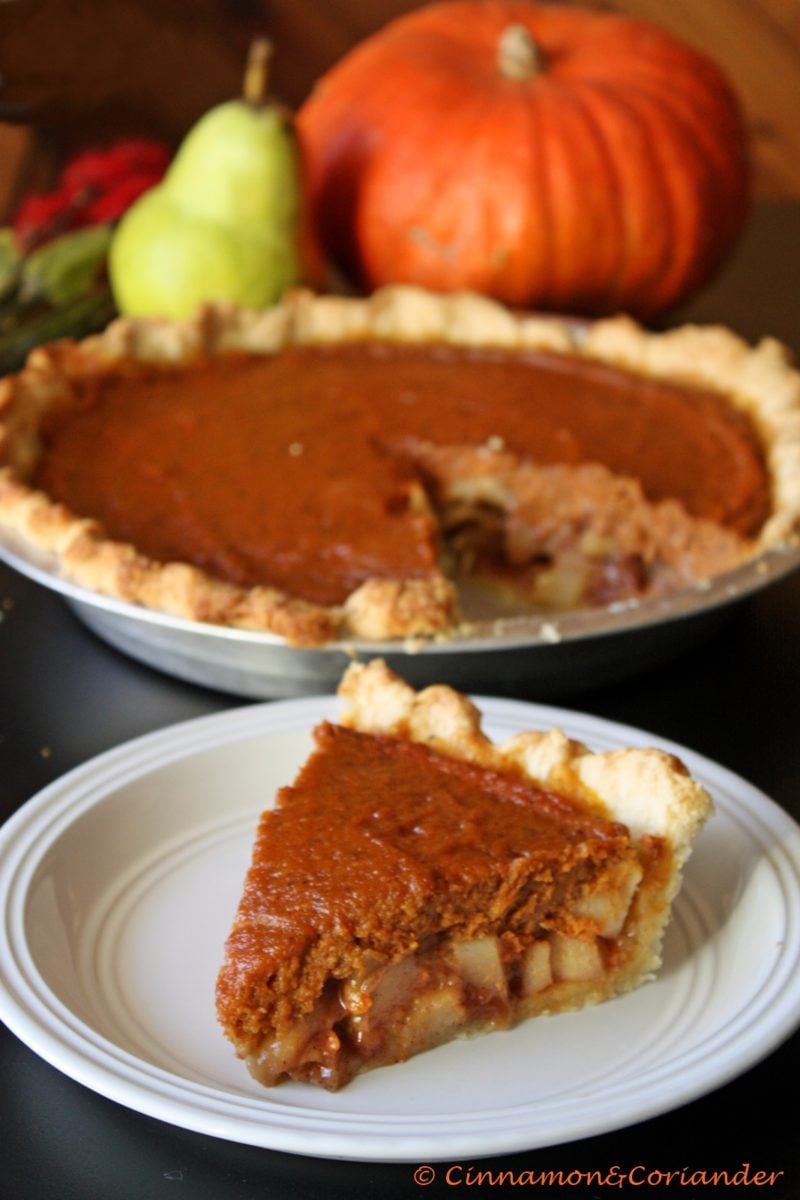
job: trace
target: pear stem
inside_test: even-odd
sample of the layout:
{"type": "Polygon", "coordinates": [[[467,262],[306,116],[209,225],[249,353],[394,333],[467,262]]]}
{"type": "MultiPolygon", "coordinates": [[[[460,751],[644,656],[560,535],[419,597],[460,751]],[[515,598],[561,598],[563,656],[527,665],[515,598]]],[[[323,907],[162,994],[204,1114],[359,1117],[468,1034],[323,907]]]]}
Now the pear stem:
{"type": "Polygon", "coordinates": [[[256,106],[263,105],[266,95],[270,62],[272,57],[273,49],[272,43],[268,39],[260,38],[253,41],[250,47],[243,82],[243,97],[246,103],[256,106]]]}

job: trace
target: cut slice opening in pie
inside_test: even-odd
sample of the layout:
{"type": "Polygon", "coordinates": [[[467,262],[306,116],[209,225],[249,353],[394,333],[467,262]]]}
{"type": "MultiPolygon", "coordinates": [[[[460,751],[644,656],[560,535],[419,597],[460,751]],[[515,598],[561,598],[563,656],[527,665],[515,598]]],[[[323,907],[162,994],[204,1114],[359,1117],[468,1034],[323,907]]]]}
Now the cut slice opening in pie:
{"type": "Polygon", "coordinates": [[[655,335],[622,317],[583,326],[566,320],[516,315],[476,295],[441,296],[396,286],[364,299],[293,294],[265,313],[209,307],[193,321],[120,320],[95,338],[38,348],[19,375],[0,381],[0,526],[53,555],[68,578],[96,591],[188,619],[277,634],[294,646],[313,646],[336,640],[450,636],[466,626],[458,589],[465,578],[495,591],[501,611],[552,613],[658,597],[710,580],[774,546],[796,541],[800,515],[800,379],[783,348],[769,338],[752,348],[726,329],[689,327],[655,335]]]}
{"type": "Polygon", "coordinates": [[[217,984],[217,1013],[224,1031],[254,1076],[267,1086],[290,1078],[336,1090],[361,1072],[405,1060],[461,1035],[508,1028],[524,1018],[582,1008],[635,988],[653,975],[685,861],[712,808],[710,797],[675,757],[653,748],[594,753],[557,730],[523,732],[497,745],[482,732],[480,714],[468,697],[440,684],[417,693],[379,660],[349,667],[339,688],[344,710],[339,723],[323,722],[314,732],[315,747],[293,784],[264,812],[217,984]]]}

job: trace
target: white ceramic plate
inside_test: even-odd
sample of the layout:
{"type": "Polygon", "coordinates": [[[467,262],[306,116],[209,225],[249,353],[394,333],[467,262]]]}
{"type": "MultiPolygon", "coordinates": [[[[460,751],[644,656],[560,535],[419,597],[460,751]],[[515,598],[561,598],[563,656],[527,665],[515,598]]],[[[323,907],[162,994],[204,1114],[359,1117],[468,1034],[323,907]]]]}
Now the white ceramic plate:
{"type": "Polygon", "coordinates": [[[596,748],[651,742],[678,752],[714,795],[719,811],[700,838],[668,935],[664,966],[657,980],[626,996],[584,1012],[530,1021],[514,1030],[445,1046],[407,1063],[366,1074],[337,1095],[294,1083],[267,1091],[252,1081],[215,1024],[213,985],[245,869],[258,812],[293,774],[309,749],[311,725],[336,712],[335,700],[321,697],[254,706],[186,723],[124,745],[75,770],[31,800],[0,830],[0,895],[4,896],[0,952],[0,1015],[24,1042],[54,1066],[99,1093],[150,1116],[209,1135],[285,1151],[361,1160],[429,1161],[534,1148],[610,1131],[676,1107],[716,1087],[752,1065],[784,1039],[800,1021],[800,830],[782,810],[739,778],[691,752],[589,716],[502,700],[480,700],[490,735],[503,739],[522,728],[555,724],[596,748]]]}

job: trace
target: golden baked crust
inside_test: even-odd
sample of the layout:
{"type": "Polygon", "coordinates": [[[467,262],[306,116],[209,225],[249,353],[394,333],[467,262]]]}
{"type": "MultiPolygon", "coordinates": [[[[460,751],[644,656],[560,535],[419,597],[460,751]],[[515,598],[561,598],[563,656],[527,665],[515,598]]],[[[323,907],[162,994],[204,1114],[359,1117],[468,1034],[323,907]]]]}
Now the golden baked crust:
{"type": "Polygon", "coordinates": [[[255,1077],[269,1086],[288,1076],[336,1089],[361,1071],[395,1062],[457,1036],[506,1027],[528,1016],[576,1009],[630,990],[652,976],[660,962],[662,939],[691,845],[712,811],[712,800],[676,757],[651,748],[594,753],[558,730],[525,732],[496,745],[482,732],[480,712],[468,698],[442,684],[416,692],[379,660],[349,666],[338,690],[344,706],[338,727],[324,723],[315,732],[316,747],[292,786],[282,790],[275,808],[264,812],[217,986],[217,1014],[226,1034],[255,1077]]]}
{"type": "MultiPolygon", "coordinates": [[[[721,392],[752,420],[761,437],[772,484],[772,514],[753,541],[737,540],[723,532],[706,558],[707,574],[723,570],[768,547],[796,539],[800,516],[800,375],[790,368],[784,348],[769,338],[753,349],[725,329],[688,327],[665,334],[650,334],[626,318],[601,321],[584,329],[564,320],[514,315],[492,301],[470,294],[436,296],[413,287],[387,287],[366,300],[293,293],[275,308],[261,313],[212,306],[185,324],[145,318],[117,320],[102,333],[79,343],[61,343],[35,349],[22,373],[0,383],[0,522],[40,549],[53,553],[66,577],[101,593],[198,621],[272,632],[296,645],[318,645],[339,637],[390,638],[452,634],[459,621],[456,589],[444,574],[413,580],[371,579],[355,590],[343,604],[327,606],[306,601],[273,587],[243,587],[222,581],[189,563],[156,563],[131,545],[109,539],[98,522],[74,513],[28,484],[41,450],[40,428],[48,415],[70,408],[82,380],[124,370],[132,363],[180,368],[205,358],[235,352],[272,356],[286,346],[364,339],[550,350],[627,368],[641,374],[704,386],[721,392]]],[[[535,467],[504,475],[510,487],[529,486],[535,467]]],[[[645,504],[638,525],[658,529],[660,517],[645,504]]],[[[683,565],[665,575],[667,589],[684,584],[683,565]]],[[[506,468],[485,448],[484,470],[506,468]]],[[[661,537],[657,554],[677,541],[670,530],[661,537]]],[[[691,549],[699,541],[694,529],[678,536],[691,549]]],[[[699,540],[706,555],[709,531],[701,529],[699,540]]]]}
{"type": "Polygon", "coordinates": [[[668,839],[676,871],[670,882],[671,896],[680,885],[679,873],[701,828],[714,809],[707,791],[692,778],[684,764],[674,756],[655,748],[631,748],[597,753],[558,730],[523,732],[498,745],[483,732],[480,712],[470,699],[447,685],[431,685],[418,693],[379,658],[365,664],[354,662],[347,669],[337,691],[343,702],[341,724],[365,732],[400,736],[429,746],[438,752],[494,770],[518,769],[534,783],[598,809],[607,819],[623,822],[637,839],[647,835],[668,839]]]}

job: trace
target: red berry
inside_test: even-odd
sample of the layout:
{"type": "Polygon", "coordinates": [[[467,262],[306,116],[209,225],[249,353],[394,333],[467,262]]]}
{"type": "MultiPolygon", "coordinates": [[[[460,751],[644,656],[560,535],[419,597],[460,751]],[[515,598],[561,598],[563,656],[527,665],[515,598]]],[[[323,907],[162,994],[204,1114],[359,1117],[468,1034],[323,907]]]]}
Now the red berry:
{"type": "Polygon", "coordinates": [[[160,176],[156,177],[150,174],[139,173],[123,179],[93,200],[83,210],[82,217],[86,223],[95,224],[119,219],[133,202],[144,192],[148,190],[159,181],[160,176]]]}
{"type": "Polygon", "coordinates": [[[170,153],[165,144],[148,139],[123,139],[104,149],[91,149],[74,156],[66,165],[61,176],[62,186],[74,197],[93,195],[115,187],[130,174],[149,173],[155,183],[162,176],[169,162],[170,153]]]}
{"type": "Polygon", "coordinates": [[[70,229],[117,220],[140,194],[160,181],[170,161],[170,151],[166,143],[146,138],[121,139],[105,149],[90,148],[72,157],[62,171],[57,190],[47,194],[31,195],[24,200],[12,220],[12,226],[23,250],[27,251],[70,229]]]}
{"type": "Polygon", "coordinates": [[[21,203],[11,222],[16,236],[24,250],[28,250],[75,226],[77,215],[72,205],[69,194],[62,190],[44,194],[32,194],[21,203]]]}

